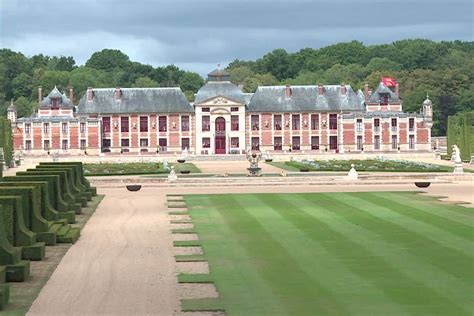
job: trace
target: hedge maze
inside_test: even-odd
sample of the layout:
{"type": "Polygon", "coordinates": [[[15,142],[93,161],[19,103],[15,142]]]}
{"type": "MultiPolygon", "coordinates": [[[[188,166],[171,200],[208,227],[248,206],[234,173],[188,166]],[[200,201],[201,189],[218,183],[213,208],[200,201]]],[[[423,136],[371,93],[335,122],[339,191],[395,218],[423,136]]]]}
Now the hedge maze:
{"type": "Polygon", "coordinates": [[[93,197],[97,195],[96,191],[84,176],[82,162],[55,162],[53,163],[41,163],[35,168],[23,172],[19,172],[14,176],[0,177],[0,310],[4,309],[9,299],[9,289],[8,282],[22,282],[28,279],[30,272],[30,260],[43,260],[45,256],[45,246],[54,246],[58,243],[75,243],[80,235],[80,229],[71,226],[75,221],[75,216],[81,213],[82,207],[86,207],[93,197]]]}

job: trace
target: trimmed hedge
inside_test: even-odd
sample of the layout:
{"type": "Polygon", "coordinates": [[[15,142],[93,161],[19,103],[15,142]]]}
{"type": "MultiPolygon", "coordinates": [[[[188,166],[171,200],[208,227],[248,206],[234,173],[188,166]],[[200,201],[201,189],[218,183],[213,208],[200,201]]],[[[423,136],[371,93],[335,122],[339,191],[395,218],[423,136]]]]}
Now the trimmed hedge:
{"type": "Polygon", "coordinates": [[[45,256],[45,242],[37,242],[36,238],[36,234],[27,227],[25,219],[23,215],[24,214],[21,195],[0,195],[0,205],[2,205],[3,211],[3,216],[2,221],[7,232],[8,241],[16,247],[21,247],[22,255],[22,259],[33,260],[42,260],[45,256]]]}
{"type": "Polygon", "coordinates": [[[472,154],[474,154],[474,111],[469,112],[461,112],[454,116],[448,116],[447,141],[447,146],[448,156],[451,157],[452,151],[452,146],[457,145],[460,150],[461,159],[464,161],[469,161],[472,154]]]}
{"type": "Polygon", "coordinates": [[[13,145],[12,130],[10,121],[4,117],[0,117],[0,147],[3,147],[4,153],[4,157],[6,166],[10,166],[13,160],[13,145]]]}
{"type": "Polygon", "coordinates": [[[79,171],[80,178],[79,176],[80,181],[92,195],[93,196],[97,196],[96,188],[91,186],[89,181],[86,178],[84,172],[84,167],[82,162],[41,162],[40,165],[55,165],[59,166],[66,165],[72,165],[77,166],[77,167],[79,171]]]}
{"type": "Polygon", "coordinates": [[[60,216],[61,216],[63,212],[68,213],[70,212],[77,213],[79,207],[80,212],[80,205],[76,205],[75,203],[69,203],[63,199],[63,192],[61,184],[59,175],[49,174],[39,174],[28,172],[17,172],[16,177],[4,177],[4,181],[48,181],[48,193],[52,207],[57,210],[60,216]]]}

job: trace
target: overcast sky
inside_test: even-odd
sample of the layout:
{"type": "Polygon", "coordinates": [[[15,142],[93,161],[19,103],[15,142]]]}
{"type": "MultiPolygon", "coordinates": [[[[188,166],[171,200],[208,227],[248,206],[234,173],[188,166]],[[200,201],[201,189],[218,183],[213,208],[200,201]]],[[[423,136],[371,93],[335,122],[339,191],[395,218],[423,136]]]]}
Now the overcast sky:
{"type": "Polygon", "coordinates": [[[220,63],[224,65],[235,59],[255,59],[276,48],[285,48],[290,53],[305,47],[317,48],[339,42],[357,40],[367,44],[389,43],[396,40],[408,38],[426,38],[434,40],[473,40],[473,1],[457,0],[449,1],[369,0],[347,1],[337,0],[315,1],[303,0],[288,1],[270,0],[64,0],[0,0],[0,47],[20,51],[28,56],[37,54],[73,56],[79,65],[83,64],[93,52],[106,48],[120,49],[133,60],[156,66],[174,64],[184,69],[204,74],[220,63]]]}

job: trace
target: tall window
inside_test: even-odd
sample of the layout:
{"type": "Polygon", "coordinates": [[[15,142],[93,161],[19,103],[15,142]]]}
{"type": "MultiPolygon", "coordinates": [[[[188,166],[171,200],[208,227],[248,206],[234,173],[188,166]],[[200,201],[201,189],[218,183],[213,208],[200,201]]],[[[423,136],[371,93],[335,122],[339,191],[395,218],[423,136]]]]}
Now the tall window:
{"type": "Polygon", "coordinates": [[[121,117],[121,121],[120,119],[121,125],[121,132],[129,132],[129,117],[121,117]]]}
{"type": "Polygon", "coordinates": [[[357,119],[356,123],[356,127],[357,133],[362,133],[363,129],[363,124],[362,119],[357,119]]]}
{"type": "Polygon", "coordinates": [[[68,140],[62,140],[62,150],[68,150],[68,140]]]}
{"type": "Polygon", "coordinates": [[[80,150],[86,150],[86,140],[82,139],[80,141],[80,150]]]}
{"type": "Polygon", "coordinates": [[[292,130],[299,130],[300,128],[300,115],[296,114],[293,114],[292,117],[292,130]]]}
{"type": "Polygon", "coordinates": [[[300,150],[300,138],[299,136],[296,136],[292,137],[292,150],[300,150]]]}
{"type": "Polygon", "coordinates": [[[159,144],[160,151],[167,151],[167,139],[165,138],[159,138],[158,144],[159,144]]]}
{"type": "Polygon", "coordinates": [[[392,144],[391,148],[394,150],[397,150],[398,148],[397,136],[396,135],[392,135],[391,140],[391,146],[392,144]]]}
{"type": "Polygon", "coordinates": [[[374,138],[374,150],[380,150],[380,137],[379,135],[375,135],[374,138]]]}
{"type": "Polygon", "coordinates": [[[31,132],[31,125],[30,123],[26,123],[25,126],[25,132],[26,134],[30,134],[31,132]]]}
{"type": "Polygon", "coordinates": [[[239,116],[237,115],[232,115],[231,118],[231,131],[238,131],[239,129],[239,116]]]}
{"type": "Polygon", "coordinates": [[[415,139],[414,135],[409,135],[409,149],[415,149],[415,139]]]}
{"type": "Polygon", "coordinates": [[[102,148],[104,149],[108,149],[111,145],[111,140],[109,139],[103,139],[102,142],[102,148]]]}
{"type": "Polygon", "coordinates": [[[148,117],[146,116],[140,116],[140,132],[148,132],[148,117]]]}
{"type": "Polygon", "coordinates": [[[319,150],[320,145],[319,144],[319,136],[312,136],[311,139],[311,149],[314,150],[319,150]]]}
{"type": "Polygon", "coordinates": [[[25,143],[25,149],[26,151],[30,151],[32,149],[31,140],[26,140],[25,143]]]}
{"type": "Polygon", "coordinates": [[[209,137],[205,137],[203,138],[202,139],[202,147],[205,148],[210,148],[210,139],[209,137]]]}
{"type": "Polygon", "coordinates": [[[86,131],[86,123],[82,122],[80,124],[80,133],[85,133],[86,131]]]}
{"type": "Polygon", "coordinates": [[[182,138],[181,141],[181,149],[184,150],[188,150],[190,147],[190,139],[188,138],[182,138]]]}
{"type": "Polygon", "coordinates": [[[379,118],[375,118],[374,121],[374,132],[379,132],[380,130],[380,120],[379,118]]]}
{"type": "Polygon", "coordinates": [[[259,150],[259,137],[252,137],[251,140],[251,149],[254,150],[259,150]]]}
{"type": "Polygon", "coordinates": [[[317,114],[312,114],[311,117],[311,129],[314,130],[318,130],[319,128],[319,115],[317,114]]]}
{"type": "Polygon", "coordinates": [[[189,131],[189,116],[181,116],[181,131],[185,132],[189,131]]]}
{"type": "Polygon", "coordinates": [[[210,116],[206,115],[202,116],[202,130],[203,132],[207,131],[210,131],[210,116]]]}
{"type": "Polygon", "coordinates": [[[282,115],[274,115],[274,130],[282,130],[282,115]]]}
{"type": "Polygon", "coordinates": [[[239,137],[231,137],[230,141],[231,143],[231,148],[239,148],[239,137]]]}
{"type": "Polygon", "coordinates": [[[258,130],[259,130],[259,115],[251,115],[251,129],[255,131],[258,130]]]}
{"type": "Polygon", "coordinates": [[[415,123],[415,119],[413,118],[409,118],[409,131],[414,131],[415,123]]]}
{"type": "Polygon", "coordinates": [[[330,130],[337,130],[337,114],[330,114],[329,117],[329,126],[330,130]]]}
{"type": "Polygon", "coordinates": [[[51,104],[51,109],[54,110],[58,110],[59,108],[60,103],[60,99],[59,98],[55,98],[50,100],[52,101],[51,104]]]}
{"type": "Polygon", "coordinates": [[[62,123],[62,132],[63,134],[67,134],[68,132],[68,124],[66,123],[62,123]]]}
{"type": "Polygon", "coordinates": [[[111,118],[109,117],[103,117],[102,120],[102,124],[103,132],[105,133],[109,133],[111,129],[111,118]]]}
{"type": "Polygon", "coordinates": [[[274,137],[274,150],[282,150],[282,137],[274,137]]]}
{"type": "Polygon", "coordinates": [[[49,123],[44,123],[43,126],[43,133],[45,134],[49,134],[50,132],[50,127],[49,123]]]}
{"type": "Polygon", "coordinates": [[[391,127],[392,131],[396,131],[397,129],[397,120],[396,118],[392,118],[391,121],[391,127]]]}
{"type": "Polygon", "coordinates": [[[44,150],[49,150],[50,148],[50,141],[48,140],[44,140],[43,146],[44,150]]]}
{"type": "Polygon", "coordinates": [[[337,136],[330,136],[329,139],[330,144],[328,145],[330,145],[330,149],[332,150],[336,150],[338,149],[337,140],[337,136]]]}
{"type": "Polygon", "coordinates": [[[129,147],[130,143],[129,139],[121,139],[121,147],[129,147]]]}
{"type": "Polygon", "coordinates": [[[357,136],[357,150],[362,151],[363,149],[363,140],[362,136],[357,136]]]}
{"type": "Polygon", "coordinates": [[[387,105],[389,101],[389,94],[387,93],[379,93],[379,99],[380,105],[387,105]]]}
{"type": "Polygon", "coordinates": [[[167,117],[165,116],[159,116],[159,132],[166,132],[167,130],[167,117]]]}
{"type": "Polygon", "coordinates": [[[140,141],[140,147],[148,147],[148,139],[146,138],[141,138],[140,141]]]}

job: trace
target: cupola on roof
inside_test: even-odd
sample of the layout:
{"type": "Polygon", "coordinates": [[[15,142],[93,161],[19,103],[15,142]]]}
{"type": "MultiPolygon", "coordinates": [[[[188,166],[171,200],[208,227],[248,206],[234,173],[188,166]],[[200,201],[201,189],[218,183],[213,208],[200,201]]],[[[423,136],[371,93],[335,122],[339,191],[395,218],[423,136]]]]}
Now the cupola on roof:
{"type": "Polygon", "coordinates": [[[220,68],[220,64],[218,64],[218,67],[214,70],[212,72],[208,73],[208,81],[230,81],[230,74],[226,71],[225,70],[220,68]]]}

